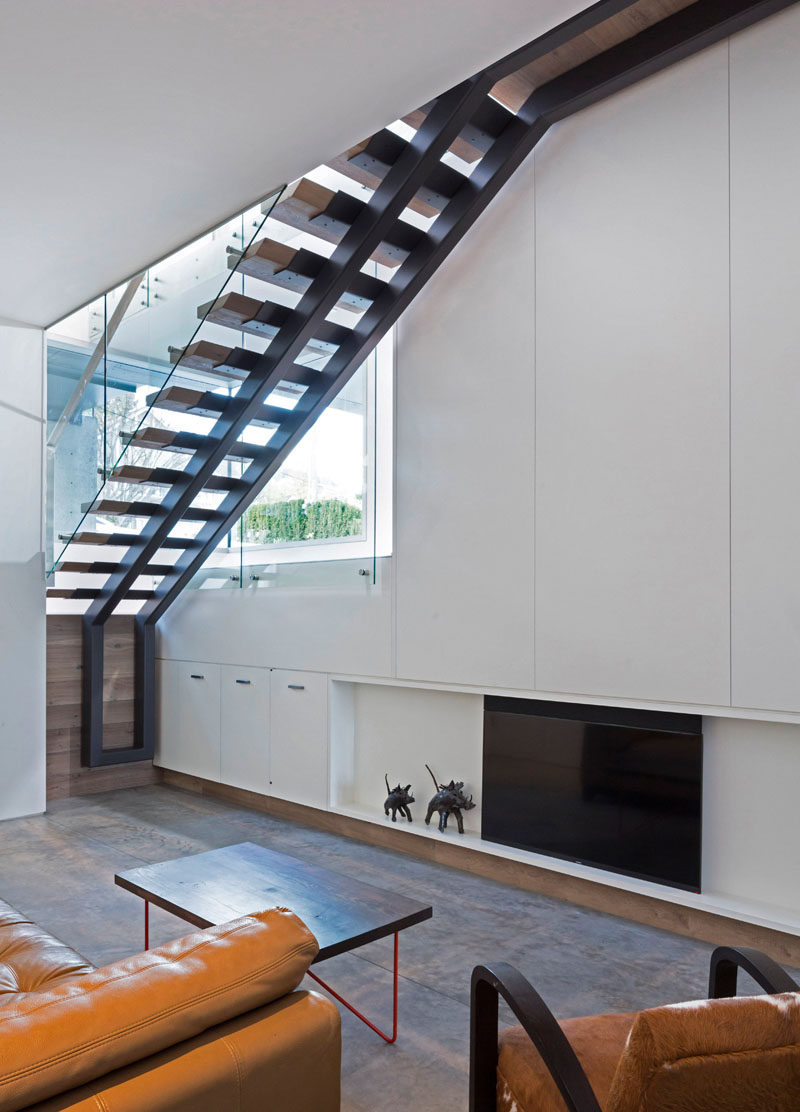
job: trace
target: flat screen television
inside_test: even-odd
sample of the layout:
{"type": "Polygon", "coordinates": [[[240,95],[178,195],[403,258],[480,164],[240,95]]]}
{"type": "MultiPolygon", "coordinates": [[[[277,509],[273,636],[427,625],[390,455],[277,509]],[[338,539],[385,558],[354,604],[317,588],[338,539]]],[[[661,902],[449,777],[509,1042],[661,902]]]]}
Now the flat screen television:
{"type": "Polygon", "coordinates": [[[484,708],[482,835],[484,839],[693,891],[700,891],[702,772],[702,719],[698,716],[486,696],[484,708]]]}

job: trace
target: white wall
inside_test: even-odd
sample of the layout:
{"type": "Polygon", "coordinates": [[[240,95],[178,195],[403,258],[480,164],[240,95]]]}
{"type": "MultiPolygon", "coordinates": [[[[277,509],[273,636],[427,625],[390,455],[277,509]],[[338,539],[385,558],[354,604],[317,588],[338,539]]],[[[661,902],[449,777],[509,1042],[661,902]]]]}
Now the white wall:
{"type": "Polygon", "coordinates": [[[159,624],[159,656],[164,658],[381,676],[391,674],[392,578],[391,559],[377,560],[376,584],[372,584],[372,560],[350,560],[319,564],[283,565],[285,585],[271,588],[265,580],[251,586],[245,568],[245,588],[186,591],[159,624]],[[369,570],[366,576],[358,574],[361,569],[369,570]]]}
{"type": "Polygon", "coordinates": [[[726,42],[552,129],[536,152],[537,311],[536,346],[536,686],[544,690],[722,705],[729,703],[728,214],[728,49],[726,42]]]}
{"type": "Polygon", "coordinates": [[[45,649],[44,562],[42,530],[44,376],[42,331],[0,322],[0,442],[2,446],[3,526],[0,530],[0,740],[0,819],[41,812],[45,805],[45,649]]]}
{"type": "Polygon", "coordinates": [[[534,360],[533,167],[530,161],[499,195],[398,326],[396,478],[397,675],[408,678],[526,688],[533,687],[533,588],[534,360]]]}

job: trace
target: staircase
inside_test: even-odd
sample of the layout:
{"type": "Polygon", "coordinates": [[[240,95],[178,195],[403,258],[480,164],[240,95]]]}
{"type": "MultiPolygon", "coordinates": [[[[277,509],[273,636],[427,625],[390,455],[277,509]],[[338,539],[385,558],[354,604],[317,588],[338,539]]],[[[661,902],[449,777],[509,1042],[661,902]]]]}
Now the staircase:
{"type": "Polygon", "coordinates": [[[174,453],[184,466],[143,468],[121,461],[106,481],[126,488],[142,484],[162,490],[161,501],[123,500],[99,494],[85,512],[134,516],[140,524],[138,533],[99,533],[83,526],[73,535],[57,570],[107,577],[102,587],[50,588],[48,596],[89,599],[83,619],[83,762],[92,765],[147,759],[154,753],[155,624],[298,443],[553,123],[786,6],[793,0],[602,0],[584,12],[404,117],[406,139],[389,127],[330,160],[326,167],[362,188],[364,200],[304,178],[284,190],[269,218],[314,237],[321,250],[297,249],[268,237],[256,240],[243,252],[231,252],[230,267],[262,283],[263,300],[231,291],[198,308],[200,318],[232,330],[231,346],[200,340],[170,354],[174,362],[236,390],[228,396],[168,384],[149,399],[151,411],[169,410],[207,417],[215,422],[206,435],[170,431],[146,420],[129,438],[129,445],[174,453]],[[103,640],[105,624],[125,598],[143,601],[136,618],[136,743],[127,749],[103,749],[103,640]],[[270,395],[283,383],[300,395],[293,410],[270,404],[270,395]],[[235,346],[242,331],[268,340],[263,353],[235,346]],[[292,309],[271,299],[277,288],[302,295],[292,309]],[[253,426],[270,430],[265,445],[241,439],[253,426]],[[199,495],[210,490],[222,494],[214,509],[195,505],[199,495]],[[217,473],[227,459],[244,464],[239,478],[217,473]],[[104,546],[124,551],[120,560],[102,560],[104,546]],[[157,577],[157,585],[146,590],[136,585],[142,575],[157,577]],[[183,522],[199,525],[191,538],[176,533],[183,522]],[[163,557],[166,549],[178,553],[173,562],[163,557]]]}

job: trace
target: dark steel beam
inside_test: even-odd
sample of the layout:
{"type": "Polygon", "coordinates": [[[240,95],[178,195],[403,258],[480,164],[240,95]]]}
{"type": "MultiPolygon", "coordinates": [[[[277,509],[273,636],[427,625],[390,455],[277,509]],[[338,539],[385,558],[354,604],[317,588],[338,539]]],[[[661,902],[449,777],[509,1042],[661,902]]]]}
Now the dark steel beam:
{"type": "Polygon", "coordinates": [[[641,0],[600,0],[522,47],[512,52],[490,66],[483,72],[490,78],[492,85],[568,43],[580,35],[595,28],[599,24],[628,9],[636,6],[641,0]]]}
{"type": "Polygon", "coordinates": [[[620,91],[704,49],[774,13],[793,5],[798,0],[700,0],[692,4],[538,88],[528,102],[527,111],[555,123],[620,91]]]}

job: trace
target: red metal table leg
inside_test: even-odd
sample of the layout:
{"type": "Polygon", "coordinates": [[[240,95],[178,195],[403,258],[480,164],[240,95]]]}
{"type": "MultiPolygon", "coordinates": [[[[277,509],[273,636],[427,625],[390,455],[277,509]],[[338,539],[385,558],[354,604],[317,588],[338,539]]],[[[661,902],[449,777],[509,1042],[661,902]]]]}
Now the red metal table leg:
{"type": "Polygon", "coordinates": [[[393,1023],[391,1036],[386,1034],[369,1020],[346,1000],[309,969],[308,975],[332,996],[385,1041],[390,1044],[396,1041],[398,1033],[398,982],[399,976],[398,967],[399,945],[399,935],[395,932],[394,939],[393,1003],[393,1023]]]}
{"type": "Polygon", "coordinates": [[[149,901],[145,900],[144,903],[144,947],[145,951],[149,950],[149,901]]]}

